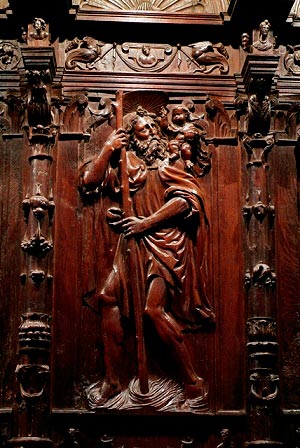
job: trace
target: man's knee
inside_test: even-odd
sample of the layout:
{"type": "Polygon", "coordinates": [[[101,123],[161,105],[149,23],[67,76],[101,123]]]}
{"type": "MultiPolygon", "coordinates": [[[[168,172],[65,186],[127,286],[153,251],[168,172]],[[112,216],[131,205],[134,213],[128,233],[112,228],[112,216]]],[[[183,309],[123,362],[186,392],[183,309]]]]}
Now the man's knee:
{"type": "Polygon", "coordinates": [[[99,295],[99,299],[100,305],[105,306],[112,306],[112,307],[117,305],[117,299],[115,295],[108,294],[107,292],[103,291],[101,291],[99,295]]]}

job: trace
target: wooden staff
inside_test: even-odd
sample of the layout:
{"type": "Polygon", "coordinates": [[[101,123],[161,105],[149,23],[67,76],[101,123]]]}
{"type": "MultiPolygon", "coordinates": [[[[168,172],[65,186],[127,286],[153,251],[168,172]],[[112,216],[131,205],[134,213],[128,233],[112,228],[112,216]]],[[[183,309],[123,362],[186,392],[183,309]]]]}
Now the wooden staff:
{"type": "MultiPolygon", "coordinates": [[[[137,348],[137,358],[139,385],[141,393],[145,394],[149,392],[147,364],[144,338],[143,323],[143,316],[145,297],[144,282],[142,268],[140,261],[139,250],[136,240],[130,236],[127,243],[128,265],[128,270],[130,277],[131,290],[133,297],[133,303],[135,324],[135,328],[137,348]]],[[[129,181],[127,168],[126,147],[122,147],[120,157],[121,188],[122,198],[122,206],[125,217],[129,217],[134,216],[132,201],[130,195],[129,181]]],[[[123,126],[123,91],[118,91],[116,95],[116,124],[117,130],[123,126]]]]}

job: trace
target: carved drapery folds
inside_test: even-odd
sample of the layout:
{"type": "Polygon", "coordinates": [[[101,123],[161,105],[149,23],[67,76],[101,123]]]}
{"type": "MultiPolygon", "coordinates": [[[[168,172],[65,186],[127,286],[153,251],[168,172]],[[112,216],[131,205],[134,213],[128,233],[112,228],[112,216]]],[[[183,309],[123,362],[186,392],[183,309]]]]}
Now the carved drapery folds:
{"type": "Polygon", "coordinates": [[[177,45],[176,47],[165,44],[149,43],[140,43],[126,42],[121,45],[115,43],[111,44],[96,40],[92,37],[87,36],[82,39],[76,37],[65,47],[66,57],[65,65],[67,69],[93,70],[104,71],[123,71],[129,69],[136,72],[165,72],[168,68],[168,72],[187,72],[200,75],[215,74],[227,74],[229,71],[229,55],[225,47],[222,43],[218,43],[214,44],[209,41],[202,41],[185,46],[177,45]]]}

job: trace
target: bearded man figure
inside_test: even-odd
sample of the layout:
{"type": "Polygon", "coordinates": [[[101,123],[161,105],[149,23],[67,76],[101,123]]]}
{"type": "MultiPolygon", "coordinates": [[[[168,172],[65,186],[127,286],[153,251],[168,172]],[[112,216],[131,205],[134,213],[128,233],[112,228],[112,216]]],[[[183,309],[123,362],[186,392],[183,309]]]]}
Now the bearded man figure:
{"type": "Polygon", "coordinates": [[[111,272],[102,289],[95,292],[88,300],[100,308],[104,351],[105,378],[97,392],[96,405],[100,406],[122,391],[122,387],[118,365],[122,352],[123,330],[122,321],[136,311],[132,305],[131,290],[129,284],[131,274],[128,270],[126,250],[128,239],[134,239],[138,248],[141,277],[139,281],[143,283],[144,294],[141,321],[148,320],[152,329],[169,352],[181,377],[183,394],[187,400],[203,396],[206,392],[203,379],[195,370],[184,340],[183,329],[200,326],[215,319],[205,292],[205,282],[202,276],[201,266],[203,259],[206,219],[203,194],[196,179],[185,171],[185,164],[181,159],[173,160],[169,158],[168,143],[161,135],[161,130],[154,118],[147,111],[139,109],[124,117],[125,129],[118,129],[108,138],[101,151],[91,162],[85,165],[82,175],[84,189],[105,188],[119,195],[121,190],[120,169],[111,162],[121,148],[126,146],[127,172],[134,216],[124,217],[122,210],[115,207],[108,210],[107,219],[110,226],[120,233],[119,239],[111,272]]]}

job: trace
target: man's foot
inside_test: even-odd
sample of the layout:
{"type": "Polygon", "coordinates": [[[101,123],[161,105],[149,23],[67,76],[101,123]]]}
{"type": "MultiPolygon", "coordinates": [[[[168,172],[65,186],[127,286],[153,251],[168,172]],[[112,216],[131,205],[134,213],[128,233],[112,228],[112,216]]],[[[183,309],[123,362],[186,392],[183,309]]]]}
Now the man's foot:
{"type": "Polygon", "coordinates": [[[121,386],[119,382],[109,382],[106,380],[104,380],[100,387],[95,390],[91,393],[90,399],[98,406],[100,406],[107,402],[108,400],[121,392],[121,386]]]}
{"type": "Polygon", "coordinates": [[[200,377],[198,377],[196,381],[193,383],[186,383],[184,387],[184,391],[185,393],[186,399],[193,399],[203,397],[207,392],[207,388],[206,388],[204,380],[200,377]]]}

